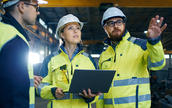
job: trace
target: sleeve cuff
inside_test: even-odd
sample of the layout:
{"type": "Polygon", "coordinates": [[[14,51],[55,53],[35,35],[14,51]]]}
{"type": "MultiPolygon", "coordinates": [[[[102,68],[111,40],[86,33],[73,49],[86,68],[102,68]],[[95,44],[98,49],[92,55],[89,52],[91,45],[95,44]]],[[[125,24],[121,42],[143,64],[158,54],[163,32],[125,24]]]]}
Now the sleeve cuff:
{"type": "Polygon", "coordinates": [[[57,88],[58,87],[53,87],[55,88],[51,88],[51,92],[54,97],[55,98],[56,98],[55,93],[55,92],[57,88]]]}
{"type": "Polygon", "coordinates": [[[161,37],[159,36],[155,38],[147,38],[148,42],[152,45],[154,45],[158,43],[161,39],[161,37]]]}

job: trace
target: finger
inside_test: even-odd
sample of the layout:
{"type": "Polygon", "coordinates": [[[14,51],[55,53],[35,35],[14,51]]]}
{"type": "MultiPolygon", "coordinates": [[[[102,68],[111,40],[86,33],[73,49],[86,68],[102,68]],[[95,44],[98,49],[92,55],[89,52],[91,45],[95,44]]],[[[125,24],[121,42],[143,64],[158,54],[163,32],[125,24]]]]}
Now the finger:
{"type": "Polygon", "coordinates": [[[57,88],[56,91],[57,94],[64,95],[63,90],[61,88],[57,88]]]}
{"type": "Polygon", "coordinates": [[[162,16],[159,21],[158,23],[157,21],[157,24],[160,28],[164,19],[162,16]]]}
{"type": "Polygon", "coordinates": [[[38,80],[39,85],[41,82],[41,80],[38,80]]]}
{"type": "Polygon", "coordinates": [[[89,95],[93,94],[91,93],[91,89],[89,87],[88,91],[88,95],[89,95]]]}
{"type": "Polygon", "coordinates": [[[36,79],[40,76],[35,75],[34,74],[34,78],[36,79]]]}
{"type": "Polygon", "coordinates": [[[159,15],[156,15],[156,16],[152,18],[149,24],[149,28],[153,26],[157,25],[157,20],[159,19],[159,15]]]}
{"type": "Polygon", "coordinates": [[[39,78],[41,81],[43,79],[40,75],[39,78]]]}
{"type": "Polygon", "coordinates": [[[34,80],[37,80],[37,78],[38,77],[34,76],[34,80]]]}
{"type": "Polygon", "coordinates": [[[155,24],[153,25],[158,25],[158,22],[157,22],[159,19],[159,15],[156,15],[153,23],[155,24]]]}
{"type": "Polygon", "coordinates": [[[41,82],[43,78],[44,77],[40,77],[41,82]]]}
{"type": "Polygon", "coordinates": [[[83,90],[83,95],[87,97],[88,95],[86,91],[87,90],[83,90]]]}
{"type": "Polygon", "coordinates": [[[152,26],[156,26],[157,24],[157,20],[158,19],[154,18],[153,17],[152,26]]]}
{"type": "Polygon", "coordinates": [[[35,83],[39,85],[40,84],[39,80],[34,80],[34,84],[35,83]]]}
{"type": "Polygon", "coordinates": [[[42,77],[38,76],[35,78],[38,80],[42,80],[42,77]]]}
{"type": "Polygon", "coordinates": [[[34,80],[34,84],[39,85],[39,82],[36,80],[34,80]]]}
{"type": "Polygon", "coordinates": [[[43,77],[39,76],[34,75],[34,79],[43,79],[41,78],[43,77]]]}
{"type": "Polygon", "coordinates": [[[97,96],[95,95],[97,94],[92,94],[91,89],[88,89],[88,94],[90,98],[97,96]]]}
{"type": "Polygon", "coordinates": [[[152,18],[150,22],[149,27],[150,29],[152,26],[156,26],[157,25],[157,21],[156,18],[152,18]]]}
{"type": "Polygon", "coordinates": [[[162,32],[166,29],[167,25],[168,24],[164,24],[161,28],[161,32],[162,32]]]}
{"type": "Polygon", "coordinates": [[[149,23],[149,27],[147,28],[150,28],[152,26],[153,18],[152,18],[149,23]]]}
{"type": "Polygon", "coordinates": [[[63,92],[61,88],[57,88],[55,92],[55,96],[58,98],[60,98],[64,97],[64,94],[61,92],[63,92]]]}
{"type": "Polygon", "coordinates": [[[60,98],[64,97],[64,95],[56,94],[55,96],[58,98],[60,98]]]}
{"type": "Polygon", "coordinates": [[[38,76],[34,76],[34,80],[37,81],[39,81],[39,77],[38,76]]]}
{"type": "Polygon", "coordinates": [[[37,88],[39,86],[36,84],[34,84],[34,87],[37,88]]]}
{"type": "Polygon", "coordinates": [[[34,87],[36,88],[40,85],[38,83],[34,82],[34,87]]]}
{"type": "Polygon", "coordinates": [[[157,20],[159,20],[159,15],[156,15],[155,18],[157,20]]]}
{"type": "Polygon", "coordinates": [[[41,83],[42,81],[41,77],[40,79],[39,77],[38,82],[41,83]]]}
{"type": "Polygon", "coordinates": [[[62,90],[59,90],[59,94],[61,95],[65,95],[64,94],[62,90]]]}
{"type": "Polygon", "coordinates": [[[40,83],[41,82],[43,78],[40,76],[38,76],[37,79],[40,83]]]}
{"type": "Polygon", "coordinates": [[[95,95],[96,94],[92,94],[91,89],[89,87],[88,92],[89,97],[94,97],[95,95]]]}

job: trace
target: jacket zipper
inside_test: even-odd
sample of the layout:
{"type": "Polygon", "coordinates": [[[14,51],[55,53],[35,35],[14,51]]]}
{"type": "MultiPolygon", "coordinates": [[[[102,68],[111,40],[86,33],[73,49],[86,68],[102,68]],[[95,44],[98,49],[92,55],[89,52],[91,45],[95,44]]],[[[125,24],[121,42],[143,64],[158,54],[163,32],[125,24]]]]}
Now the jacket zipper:
{"type": "Polygon", "coordinates": [[[116,61],[116,53],[115,51],[114,62],[115,64],[116,61]]]}
{"type": "Polygon", "coordinates": [[[73,67],[71,63],[71,76],[73,73],[73,67]]]}

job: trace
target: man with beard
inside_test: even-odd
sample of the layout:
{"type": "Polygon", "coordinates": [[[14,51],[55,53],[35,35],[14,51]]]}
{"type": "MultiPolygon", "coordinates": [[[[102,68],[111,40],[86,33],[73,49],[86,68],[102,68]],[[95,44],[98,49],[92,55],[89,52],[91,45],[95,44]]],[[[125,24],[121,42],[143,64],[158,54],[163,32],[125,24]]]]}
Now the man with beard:
{"type": "Polygon", "coordinates": [[[1,78],[0,85],[1,85],[0,94],[1,98],[0,99],[0,108],[34,108],[34,87],[33,72],[31,67],[28,63],[29,43],[28,43],[30,40],[24,29],[25,25],[31,25],[35,24],[37,15],[39,14],[38,8],[39,10],[39,8],[37,0],[3,0],[3,5],[2,5],[5,11],[5,13],[2,18],[2,22],[0,22],[0,80],[1,78]]]}
{"type": "Polygon", "coordinates": [[[105,70],[117,70],[115,75],[110,89],[108,93],[105,93],[101,96],[96,104],[98,108],[150,108],[151,104],[150,86],[149,79],[149,74],[148,69],[153,70],[158,70],[162,69],[165,65],[165,61],[163,49],[160,39],[160,36],[167,26],[167,24],[162,25],[163,17],[159,17],[158,15],[151,19],[148,29],[147,35],[147,39],[142,39],[131,37],[129,33],[126,28],[126,22],[127,18],[121,10],[115,7],[112,7],[107,9],[104,13],[102,20],[102,25],[104,29],[108,36],[108,39],[104,42],[109,45],[106,50],[101,54],[99,61],[99,68],[105,70]],[[161,20],[158,24],[157,20],[161,20]]]}

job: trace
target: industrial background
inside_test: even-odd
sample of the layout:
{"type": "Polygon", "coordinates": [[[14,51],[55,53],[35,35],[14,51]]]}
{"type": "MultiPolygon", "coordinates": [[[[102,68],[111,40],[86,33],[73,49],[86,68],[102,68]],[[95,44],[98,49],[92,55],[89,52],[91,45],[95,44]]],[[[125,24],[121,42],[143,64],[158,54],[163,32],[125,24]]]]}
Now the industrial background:
{"type": "MultiPolygon", "coordinates": [[[[164,22],[168,24],[167,29],[163,33],[161,37],[162,42],[164,49],[165,55],[167,62],[165,68],[160,71],[150,71],[151,77],[152,101],[152,108],[172,108],[172,0],[129,0],[40,0],[40,14],[37,19],[36,25],[32,26],[26,27],[26,30],[29,35],[31,39],[32,52],[30,53],[33,58],[31,60],[34,64],[34,71],[36,75],[39,75],[40,68],[42,63],[43,59],[57,49],[59,44],[59,37],[56,36],[56,30],[57,24],[60,18],[65,15],[70,13],[76,15],[83,23],[84,21],[84,26],[82,30],[82,40],[85,48],[87,52],[91,54],[97,62],[99,56],[104,48],[103,40],[107,37],[101,25],[101,20],[103,12],[109,7],[113,6],[117,6],[119,8],[124,12],[127,17],[127,23],[126,23],[128,31],[130,32],[132,36],[140,38],[145,38],[145,33],[148,27],[150,19],[156,15],[163,16],[165,18],[164,22]]],[[[36,96],[36,108],[46,108],[47,100],[43,100],[36,96]]],[[[2,14],[4,13],[1,9],[0,13],[2,14]]]]}

